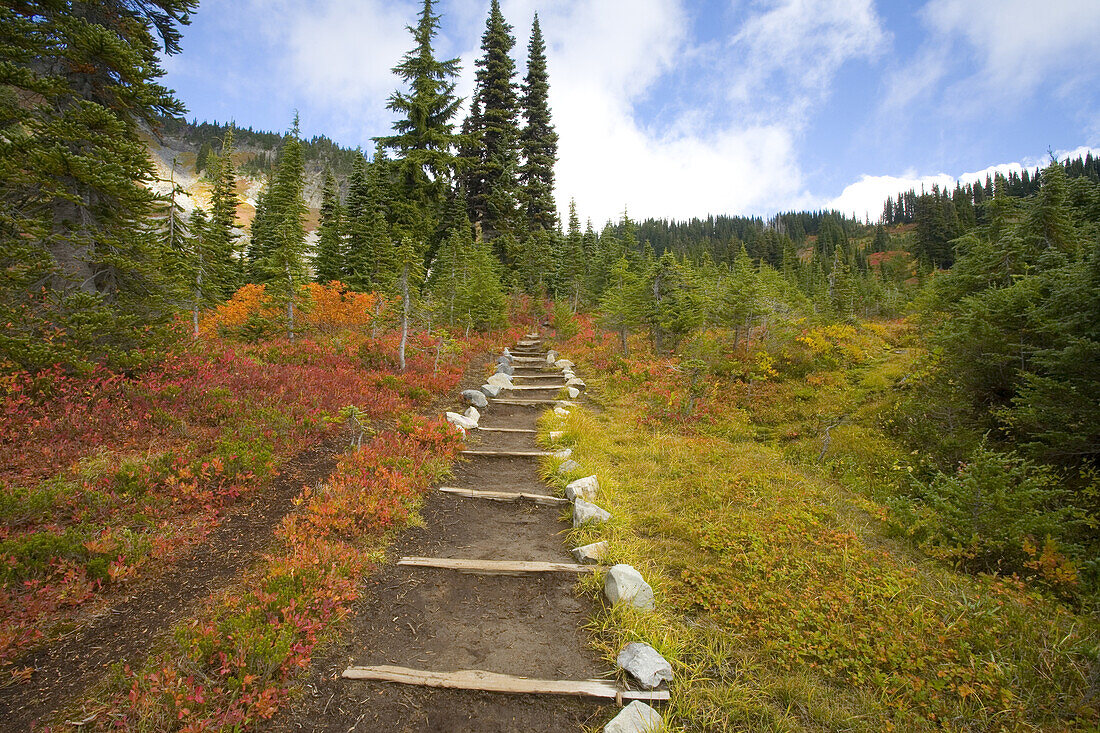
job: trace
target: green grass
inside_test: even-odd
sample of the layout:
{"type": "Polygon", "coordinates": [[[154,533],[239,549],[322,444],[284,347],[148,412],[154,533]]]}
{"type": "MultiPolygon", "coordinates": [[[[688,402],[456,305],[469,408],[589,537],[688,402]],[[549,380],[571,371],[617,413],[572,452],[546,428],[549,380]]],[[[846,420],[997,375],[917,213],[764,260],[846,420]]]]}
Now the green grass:
{"type": "Polygon", "coordinates": [[[627,562],[639,569],[655,589],[659,608],[651,614],[603,606],[598,577],[582,581],[582,588],[602,604],[591,623],[594,643],[610,664],[623,644],[634,639],[649,642],[673,662],[677,675],[665,716],[670,730],[879,731],[1096,730],[1098,719],[1094,690],[1100,625],[1012,579],[962,575],[885,536],[885,507],[875,501],[871,485],[898,456],[897,446],[863,422],[866,398],[905,374],[907,354],[882,351],[883,358],[862,361],[860,368],[838,368],[807,394],[804,384],[782,383],[757,393],[751,405],[724,411],[701,429],[643,428],[638,418],[644,407],[609,380],[595,385],[604,408],[599,414],[577,409],[565,420],[545,416],[541,433],[561,428],[585,474],[598,473],[601,487],[597,502],[613,514],[610,523],[573,531],[574,544],[610,540],[609,562],[627,562]],[[833,432],[825,466],[816,463],[823,421],[844,415],[850,418],[833,432]]]}

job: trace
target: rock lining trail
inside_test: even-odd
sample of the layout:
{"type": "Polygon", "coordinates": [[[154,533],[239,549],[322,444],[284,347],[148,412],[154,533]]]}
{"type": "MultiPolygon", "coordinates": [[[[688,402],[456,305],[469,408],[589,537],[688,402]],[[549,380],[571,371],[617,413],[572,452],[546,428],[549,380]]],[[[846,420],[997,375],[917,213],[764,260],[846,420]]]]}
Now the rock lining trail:
{"type": "MultiPolygon", "coordinates": [[[[396,565],[401,557],[524,561],[576,564],[562,538],[568,527],[559,503],[544,505],[530,500],[498,501],[460,493],[469,490],[551,496],[551,489],[539,480],[539,455],[471,455],[456,465],[454,477],[444,483],[456,492],[433,491],[422,504],[423,526],[407,529],[398,539],[387,564],[366,580],[364,598],[347,623],[348,631],[324,658],[317,657],[304,700],[293,702],[264,728],[276,731],[571,731],[601,723],[619,710],[613,703],[581,697],[501,694],[344,679],[340,675],[349,667],[389,665],[433,672],[472,670],[550,680],[583,680],[608,677],[610,671],[589,646],[583,627],[591,615],[591,603],[574,594],[577,572],[543,572],[514,575],[469,574],[458,570],[396,565]]],[[[535,441],[535,422],[547,404],[516,405],[505,391],[482,412],[480,429],[469,432],[466,447],[478,451],[542,453],[535,441]]],[[[566,383],[564,377],[542,380],[547,363],[537,346],[512,348],[517,383],[541,388],[522,392],[525,399],[552,401],[566,383]]]]}

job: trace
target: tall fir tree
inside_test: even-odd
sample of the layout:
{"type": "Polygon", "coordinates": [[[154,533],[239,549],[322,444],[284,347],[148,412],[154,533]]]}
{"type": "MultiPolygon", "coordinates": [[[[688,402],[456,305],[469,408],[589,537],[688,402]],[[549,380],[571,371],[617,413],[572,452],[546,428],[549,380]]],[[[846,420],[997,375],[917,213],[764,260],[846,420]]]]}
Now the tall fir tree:
{"type": "Polygon", "coordinates": [[[3,92],[0,96],[0,294],[0,349],[8,362],[32,371],[58,362],[74,368],[105,362],[123,364],[170,315],[172,282],[163,270],[167,259],[163,237],[152,227],[155,195],[144,185],[156,177],[138,129],[144,124],[155,128],[163,116],[179,116],[184,108],[158,80],[163,74],[159,56],[179,53],[180,25],[186,25],[197,0],[149,0],[140,3],[115,0],[87,3],[29,0],[0,6],[0,44],[4,51],[3,92]]]}
{"type": "Polygon", "coordinates": [[[296,337],[296,311],[299,289],[306,277],[305,249],[306,244],[304,223],[308,210],[304,200],[304,160],[299,133],[299,119],[296,113],[291,133],[286,139],[274,179],[270,202],[272,245],[262,264],[275,297],[285,306],[287,336],[292,342],[296,337]]]}
{"type": "MultiPolygon", "coordinates": [[[[469,172],[469,205],[472,223],[483,239],[492,242],[503,235],[511,235],[517,241],[523,237],[519,220],[520,213],[518,100],[515,63],[510,55],[515,43],[511,27],[504,19],[498,0],[492,0],[481,45],[482,55],[477,62],[476,82],[477,98],[472,110],[479,112],[469,128],[479,139],[476,158],[469,172]]],[[[502,245],[494,247],[502,261],[513,265],[513,253],[502,245]]]]}
{"type": "Polygon", "coordinates": [[[520,170],[520,181],[522,188],[522,200],[528,228],[550,230],[557,224],[557,208],[554,196],[554,166],[557,160],[558,136],[552,123],[549,105],[549,83],[545,44],[536,12],[533,22],[528,48],[527,72],[523,86],[521,103],[525,124],[520,135],[520,142],[523,164],[520,170]]]}
{"type": "Polygon", "coordinates": [[[408,26],[416,44],[393,70],[409,91],[394,91],[386,107],[400,116],[393,124],[394,134],[378,138],[378,143],[397,152],[400,174],[400,195],[395,197],[389,219],[396,238],[412,237],[421,255],[429,247],[444,209],[450,184],[456,176],[457,149],[464,139],[454,129],[454,120],[463,101],[454,94],[460,67],[458,58],[442,61],[435,57],[433,42],[439,28],[439,17],[433,11],[433,0],[424,0],[417,27],[408,26]]]}
{"type": "Polygon", "coordinates": [[[214,158],[212,168],[213,189],[211,195],[211,208],[208,233],[208,248],[212,256],[218,259],[218,267],[224,269],[225,275],[220,282],[222,297],[229,297],[243,278],[243,269],[237,248],[238,234],[237,208],[240,200],[236,190],[237,179],[232,157],[234,151],[233,127],[229,127],[225,133],[221,153],[214,158]]]}
{"type": "Polygon", "coordinates": [[[326,284],[332,281],[342,280],[346,253],[345,249],[343,209],[340,202],[336,180],[330,169],[326,170],[322,193],[322,198],[319,215],[317,251],[314,262],[314,278],[316,282],[326,284]]]}

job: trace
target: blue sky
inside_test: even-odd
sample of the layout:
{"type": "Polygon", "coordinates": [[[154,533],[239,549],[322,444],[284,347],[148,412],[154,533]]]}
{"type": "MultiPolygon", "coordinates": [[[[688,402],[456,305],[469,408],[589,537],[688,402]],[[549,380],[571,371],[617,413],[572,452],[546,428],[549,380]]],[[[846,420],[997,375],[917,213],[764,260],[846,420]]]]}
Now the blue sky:
{"type": "MultiPolygon", "coordinates": [[[[931,0],[919,2],[856,0],[501,0],[505,15],[516,29],[518,62],[523,66],[531,17],[538,10],[547,40],[554,117],[561,138],[557,196],[562,206],[575,197],[581,214],[599,223],[628,209],[633,217],[686,217],[720,213],[766,215],[787,209],[833,207],[875,219],[887,194],[916,185],[943,184],[1043,162],[1047,155],[1100,147],[1100,0],[931,0]]],[[[198,119],[234,120],[243,127],[284,130],[298,108],[305,135],[325,134],[348,146],[373,147],[369,138],[387,132],[391,119],[384,103],[397,82],[389,70],[412,42],[404,26],[415,21],[419,0],[204,0],[183,38],[183,53],[166,60],[167,82],[198,119]]],[[[463,59],[459,93],[468,95],[489,0],[440,0],[440,53],[463,59]]]]}

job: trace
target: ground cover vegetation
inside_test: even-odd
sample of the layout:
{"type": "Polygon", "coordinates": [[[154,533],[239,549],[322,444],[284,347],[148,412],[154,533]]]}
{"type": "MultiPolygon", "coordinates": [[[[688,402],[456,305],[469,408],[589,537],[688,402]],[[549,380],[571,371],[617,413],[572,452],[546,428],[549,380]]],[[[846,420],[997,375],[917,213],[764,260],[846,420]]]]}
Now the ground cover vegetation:
{"type": "Polygon", "coordinates": [[[1052,162],[1042,171],[890,199],[877,226],[827,211],[669,221],[581,223],[572,201],[562,222],[553,195],[557,140],[549,107],[545,42],[535,16],[522,82],[513,56],[515,40],[497,0],[490,3],[467,117],[455,92],[459,60],[438,58],[433,44],[442,20],[424,0],[388,106],[398,119],[368,157],[320,138],[301,140],[296,117],[286,135],[183,122],[183,107],[162,84],[157,52],[176,54],[194,0],[19,2],[0,9],[0,397],[5,405],[0,431],[0,662],[13,681],[29,677],[18,658],[79,620],[83,610],[199,543],[214,521],[306,446],[348,430],[356,443],[324,487],[306,492],[278,530],[267,558],[175,632],[140,669],[122,669],[97,693],[96,725],[154,730],[246,726],[270,715],[317,643],[347,609],[387,532],[415,519],[416,500],[455,449],[453,434],[411,416],[457,384],[469,355],[548,319],[564,348],[584,362],[606,411],[572,416],[566,429],[582,463],[601,472],[616,557],[648,570],[668,607],[653,617],[603,610],[593,623],[597,643],[610,654],[626,636],[645,638],[679,665],[672,719],[685,728],[1026,730],[1094,728],[1100,656],[1093,613],[1100,588],[1097,457],[1100,432],[1100,189],[1095,158],[1052,162]],[[151,132],[189,140],[211,193],[209,210],[185,210],[177,187],[160,197],[144,141],[151,132]],[[239,217],[241,170],[267,177],[248,227],[239,217]],[[317,221],[306,204],[306,177],[323,170],[317,221]]]}

